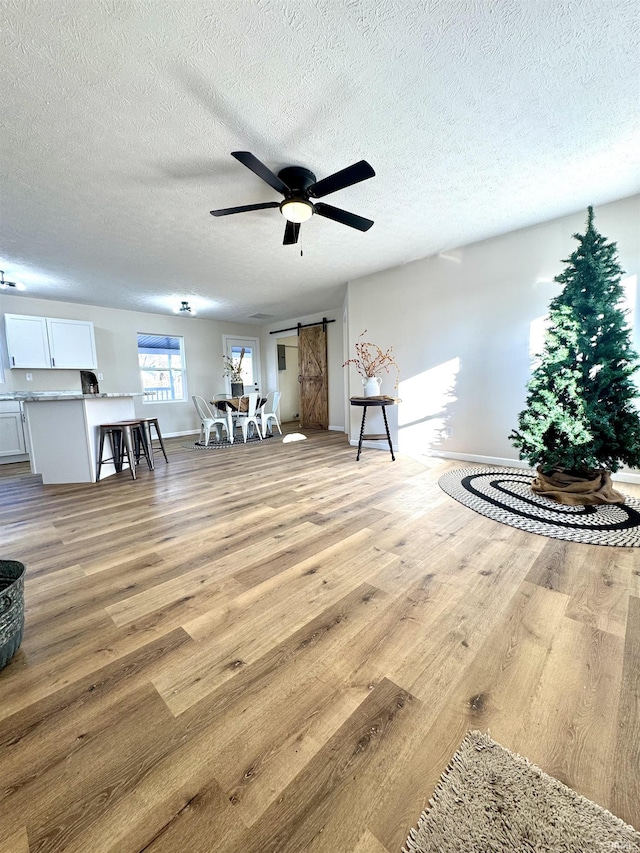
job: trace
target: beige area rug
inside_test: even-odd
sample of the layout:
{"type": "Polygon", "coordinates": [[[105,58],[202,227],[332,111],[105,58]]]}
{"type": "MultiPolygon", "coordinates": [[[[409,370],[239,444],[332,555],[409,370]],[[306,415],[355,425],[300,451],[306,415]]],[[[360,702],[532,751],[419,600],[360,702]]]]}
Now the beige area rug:
{"type": "Polygon", "coordinates": [[[412,830],[403,848],[404,853],[606,853],[640,853],[640,833],[606,810],[578,794],[525,759],[502,747],[485,734],[475,731],[467,734],[437,786],[429,808],[421,815],[417,828],[412,830]]]}

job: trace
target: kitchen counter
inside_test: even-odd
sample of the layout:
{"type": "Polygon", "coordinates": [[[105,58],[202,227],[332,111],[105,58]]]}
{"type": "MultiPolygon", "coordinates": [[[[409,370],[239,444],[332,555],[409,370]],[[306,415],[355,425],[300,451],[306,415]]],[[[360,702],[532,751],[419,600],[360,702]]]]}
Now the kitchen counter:
{"type": "MultiPolygon", "coordinates": [[[[97,460],[99,440],[99,426],[104,423],[135,419],[134,397],[144,397],[142,392],[90,394],[60,391],[56,392],[15,392],[11,395],[4,395],[5,399],[21,400],[24,410],[32,473],[41,475],[44,484],[67,483],[96,483],[97,460]]],[[[101,480],[115,473],[113,463],[105,463],[101,471],[101,480]]],[[[110,449],[105,448],[105,456],[109,455],[110,449]]]]}
{"type": "Polygon", "coordinates": [[[16,391],[18,392],[4,393],[0,394],[0,401],[5,400],[14,400],[34,402],[68,400],[96,399],[125,397],[144,396],[144,392],[121,392],[90,394],[84,394],[80,391],[26,392],[16,391]]]}

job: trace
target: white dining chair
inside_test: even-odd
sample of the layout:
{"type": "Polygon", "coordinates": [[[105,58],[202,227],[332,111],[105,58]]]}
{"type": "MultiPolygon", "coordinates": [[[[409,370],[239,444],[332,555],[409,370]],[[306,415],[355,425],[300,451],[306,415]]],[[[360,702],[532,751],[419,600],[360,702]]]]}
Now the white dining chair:
{"type": "Polygon", "coordinates": [[[271,421],[276,425],[280,434],[282,434],[282,432],[278,418],[277,411],[281,395],[281,391],[270,391],[267,395],[266,400],[260,410],[262,434],[265,437],[271,421]]]}
{"type": "Polygon", "coordinates": [[[233,422],[230,411],[224,415],[214,416],[204,398],[197,395],[192,395],[192,399],[197,412],[201,420],[200,443],[207,445],[209,442],[210,432],[213,427],[221,427],[225,429],[227,433],[228,440],[232,445],[234,438],[233,422]]]}
{"type": "Polygon", "coordinates": [[[241,427],[244,441],[246,444],[249,427],[252,423],[261,441],[262,437],[259,420],[259,415],[256,409],[259,397],[258,393],[253,392],[240,398],[240,410],[235,417],[235,425],[241,427]],[[247,402],[246,411],[241,411],[244,407],[243,402],[246,398],[247,402]]]}

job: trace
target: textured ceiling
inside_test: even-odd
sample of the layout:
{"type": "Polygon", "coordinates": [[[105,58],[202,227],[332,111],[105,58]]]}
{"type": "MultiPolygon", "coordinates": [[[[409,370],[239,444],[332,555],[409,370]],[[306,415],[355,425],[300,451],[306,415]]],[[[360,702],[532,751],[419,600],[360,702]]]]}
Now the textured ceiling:
{"type": "Polygon", "coordinates": [[[345,281],[424,256],[635,193],[640,189],[639,135],[640,47],[637,0],[337,0],[1,0],[2,127],[0,142],[2,189],[0,260],[8,278],[27,283],[26,295],[149,311],[167,312],[185,297],[201,316],[244,321],[255,312],[285,319],[340,305],[345,281]],[[281,197],[229,154],[234,150],[250,150],[274,171],[291,164],[302,164],[321,178],[364,157],[375,167],[376,177],[322,200],[375,220],[372,230],[364,234],[317,216],[302,226],[302,247],[282,246],[284,221],[277,208],[214,219],[209,209],[275,200],[281,197]]]}

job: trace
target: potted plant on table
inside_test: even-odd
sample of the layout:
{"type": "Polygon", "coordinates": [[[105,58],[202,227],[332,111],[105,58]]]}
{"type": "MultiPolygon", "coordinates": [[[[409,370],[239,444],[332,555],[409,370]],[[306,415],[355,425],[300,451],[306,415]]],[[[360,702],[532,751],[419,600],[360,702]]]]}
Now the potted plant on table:
{"type": "Polygon", "coordinates": [[[242,396],[244,393],[244,385],[242,367],[242,363],[245,353],[245,348],[243,347],[240,352],[240,357],[237,359],[223,354],[223,376],[230,378],[232,396],[242,396]]]}
{"type": "Polygon", "coordinates": [[[395,391],[399,386],[399,368],[393,354],[393,346],[384,351],[377,345],[370,342],[361,340],[366,333],[366,328],[360,335],[355,346],[356,356],[344,362],[343,367],[352,363],[362,378],[362,383],[364,387],[364,397],[378,396],[380,393],[381,379],[379,375],[383,370],[389,373],[392,366],[396,372],[396,380],[394,386],[395,391]]]}

